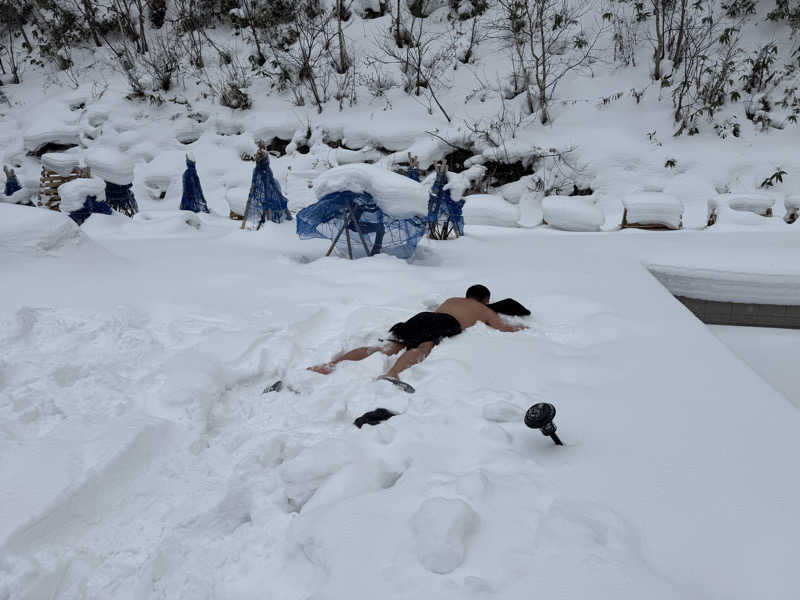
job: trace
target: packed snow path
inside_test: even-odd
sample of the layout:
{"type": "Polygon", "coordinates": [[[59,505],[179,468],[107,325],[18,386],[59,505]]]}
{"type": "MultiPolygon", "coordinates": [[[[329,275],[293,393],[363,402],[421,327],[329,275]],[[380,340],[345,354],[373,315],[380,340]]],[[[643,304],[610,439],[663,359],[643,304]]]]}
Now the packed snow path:
{"type": "Polygon", "coordinates": [[[743,364],[649,274],[646,264],[676,264],[694,254],[725,262],[737,251],[754,259],[796,255],[800,241],[794,233],[633,232],[578,234],[471,227],[459,241],[423,242],[411,263],[384,256],[354,261],[323,257],[327,242],[298,242],[292,226],[267,224],[260,232],[239,231],[236,223],[213,216],[147,212],[131,220],[94,214],[79,232],[63,215],[40,211],[8,207],[0,207],[0,432],[0,598],[270,598],[289,600],[360,598],[666,598],[795,599],[800,582],[793,559],[800,534],[800,483],[794,475],[800,450],[799,411],[743,364]],[[374,378],[388,364],[382,356],[342,366],[328,378],[303,370],[342,349],[373,340],[395,322],[463,291],[471,283],[488,284],[496,299],[512,295],[534,310],[531,330],[507,335],[479,325],[442,345],[406,376],[418,392],[409,396],[374,378]],[[522,424],[523,411],[537,400],[555,403],[562,449],[522,424]],[[352,419],[379,406],[403,413],[376,427],[353,428],[352,419]],[[277,378],[287,379],[298,392],[261,393],[277,378]]]}

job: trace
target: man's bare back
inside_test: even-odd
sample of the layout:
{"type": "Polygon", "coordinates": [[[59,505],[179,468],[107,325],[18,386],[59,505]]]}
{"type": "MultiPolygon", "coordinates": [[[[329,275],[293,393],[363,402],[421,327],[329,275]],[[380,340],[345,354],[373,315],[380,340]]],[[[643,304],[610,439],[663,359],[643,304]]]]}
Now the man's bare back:
{"type": "Polygon", "coordinates": [[[523,326],[514,326],[506,324],[499,316],[498,314],[481,302],[470,298],[453,297],[448,299],[437,308],[435,312],[440,313],[448,314],[456,318],[463,330],[473,326],[476,322],[480,321],[495,329],[506,332],[514,332],[526,328],[523,326]]]}

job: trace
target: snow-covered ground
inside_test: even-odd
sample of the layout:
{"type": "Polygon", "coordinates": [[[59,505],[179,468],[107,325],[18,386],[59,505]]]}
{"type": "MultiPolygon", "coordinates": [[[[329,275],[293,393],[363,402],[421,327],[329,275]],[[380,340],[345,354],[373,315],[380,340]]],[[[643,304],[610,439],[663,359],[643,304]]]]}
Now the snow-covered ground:
{"type": "Polygon", "coordinates": [[[679,264],[691,255],[773,256],[777,244],[788,266],[800,245],[795,232],[617,232],[589,234],[467,225],[466,237],[448,242],[423,241],[411,262],[381,256],[356,261],[323,257],[327,242],[298,240],[291,222],[246,232],[225,218],[168,211],[125,217],[94,215],[79,230],[63,214],[0,204],[0,430],[0,598],[521,598],[534,594],[552,598],[795,598],[800,582],[792,557],[800,534],[800,484],[792,475],[800,448],[798,410],[745,365],[649,273],[646,264],[679,264]],[[406,377],[418,391],[411,396],[373,378],[389,364],[383,355],[343,365],[328,378],[303,370],[342,349],[373,340],[391,324],[481,281],[496,297],[514,296],[533,310],[529,330],[510,335],[478,326],[442,344],[406,377]],[[525,408],[537,401],[553,402],[563,448],[522,424],[525,408]],[[355,429],[352,419],[379,406],[401,413],[379,426],[355,429]],[[261,393],[280,377],[298,392],[261,393]]]}
{"type": "MultiPolygon", "coordinates": [[[[799,597],[800,483],[794,475],[800,450],[795,333],[705,327],[670,292],[712,299],[800,304],[800,224],[784,223],[784,214],[799,207],[800,129],[773,105],[771,128],[745,117],[759,94],[742,92],[714,114],[718,126],[701,118],[698,134],[677,136],[671,92],[650,79],[652,48],[641,30],[634,67],[613,63],[610,30],[600,41],[596,60],[560,79],[547,126],[525,111],[524,93],[510,98],[511,56],[487,30],[492,11],[483,16],[470,63],[451,59],[439,72],[435,96],[406,94],[399,64],[387,65],[379,47],[391,24],[391,15],[362,20],[356,10],[343,29],[358,70],[352,102],[298,105],[266,77],[246,71],[251,110],[225,109],[202,80],[221,76],[210,45],[202,72],[185,69],[158,106],[124,98],[131,91],[107,48],[81,47],[67,72],[23,58],[23,83],[0,88],[0,161],[15,169],[24,188],[0,202],[0,599],[250,599],[301,600],[471,598],[793,600],[799,597]],[[414,213],[424,209],[435,163],[460,148],[464,170],[448,173],[453,199],[465,197],[466,236],[445,243],[424,239],[409,262],[383,255],[354,261],[324,256],[328,241],[299,241],[292,222],[244,232],[227,215],[244,212],[257,140],[289,142],[269,163],[294,213],[314,202],[330,167],[363,162],[402,173],[410,152],[420,160],[421,185],[398,179],[397,203],[414,187],[414,213]],[[479,325],[441,345],[405,375],[418,391],[411,396],[376,378],[390,363],[380,353],[326,377],[304,370],[346,348],[376,341],[391,324],[463,292],[474,282],[489,285],[495,299],[512,296],[533,310],[528,330],[508,335],[479,325]],[[36,198],[42,166],[64,174],[83,164],[104,180],[132,185],[141,212],[134,217],[92,215],[80,229],[64,214],[6,203],[36,198]],[[185,153],[193,154],[211,214],[179,212],[185,153]],[[539,400],[554,403],[563,448],[523,425],[524,411],[539,400]],[[380,406],[400,414],[377,426],[355,429],[353,419],[380,406]],[[682,231],[621,230],[626,197],[633,222],[681,225],[682,231]],[[480,184],[498,159],[513,178],[480,184]],[[76,146],[36,157],[48,142],[76,146]],[[277,378],[288,383],[280,392],[263,393],[277,378]],[[367,83],[372,76],[387,85],[379,93],[367,83]],[[565,198],[576,187],[592,194],[565,198]]],[[[443,3],[424,22],[436,50],[462,49],[471,27],[449,18],[443,3]]],[[[789,25],[764,21],[764,5],[742,31],[742,59],[770,40],[789,40],[789,25]]],[[[222,24],[207,33],[248,66],[247,34],[222,24]]],[[[363,189],[387,191],[364,177],[363,189]]]]}

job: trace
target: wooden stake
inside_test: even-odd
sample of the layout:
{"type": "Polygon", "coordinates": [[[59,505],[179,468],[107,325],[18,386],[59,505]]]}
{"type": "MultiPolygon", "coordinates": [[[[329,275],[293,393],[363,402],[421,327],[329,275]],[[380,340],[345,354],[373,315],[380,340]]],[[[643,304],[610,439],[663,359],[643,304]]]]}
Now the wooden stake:
{"type": "Polygon", "coordinates": [[[360,225],[355,217],[352,206],[351,204],[348,208],[350,216],[355,226],[360,238],[367,257],[371,255],[366,242],[363,234],[361,230],[360,225]]]}
{"type": "Polygon", "coordinates": [[[348,222],[345,220],[342,227],[337,234],[334,239],[330,247],[325,256],[330,256],[336,244],[347,226],[348,222]]]}

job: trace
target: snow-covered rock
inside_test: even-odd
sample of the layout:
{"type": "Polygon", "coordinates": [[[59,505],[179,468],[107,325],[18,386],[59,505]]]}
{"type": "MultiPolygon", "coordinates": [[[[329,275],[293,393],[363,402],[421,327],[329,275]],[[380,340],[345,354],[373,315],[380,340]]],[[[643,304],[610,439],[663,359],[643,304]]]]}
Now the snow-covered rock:
{"type": "Polygon", "coordinates": [[[381,209],[396,218],[402,218],[427,214],[428,190],[418,183],[407,177],[397,174],[375,165],[358,163],[333,168],[319,175],[314,181],[315,196],[319,199],[330,193],[347,190],[357,193],[365,192],[370,194],[381,209]]]}
{"type": "Polygon", "coordinates": [[[520,218],[520,212],[519,207],[509,203],[500,196],[488,194],[474,194],[463,197],[465,204],[463,208],[464,221],[467,226],[474,225],[486,225],[504,227],[516,227],[520,218]]]}
{"type": "Polygon", "coordinates": [[[579,196],[548,196],[543,199],[542,204],[544,221],[553,228],[571,231],[599,231],[604,223],[604,214],[595,202],[587,197],[579,196]]]}
{"type": "Polygon", "coordinates": [[[630,225],[661,226],[678,230],[681,226],[683,211],[683,205],[677,198],[669,194],[658,192],[640,192],[626,195],[623,200],[625,211],[625,223],[630,225]]]}
{"type": "Polygon", "coordinates": [[[117,150],[110,148],[96,148],[87,152],[86,159],[87,166],[90,168],[92,176],[101,178],[102,180],[119,185],[127,185],[133,182],[134,172],[134,162],[122,153],[117,150]]]}
{"type": "Polygon", "coordinates": [[[416,544],[417,556],[423,566],[431,572],[439,574],[447,574],[459,567],[465,561],[468,538],[478,526],[480,519],[477,513],[464,500],[435,497],[424,501],[411,519],[411,528],[416,544]]]}
{"type": "Polygon", "coordinates": [[[59,186],[58,193],[61,200],[60,206],[60,210],[65,213],[69,213],[82,208],[88,196],[94,196],[97,202],[105,201],[105,182],[96,176],[91,178],[78,178],[65,183],[59,186]]]}

